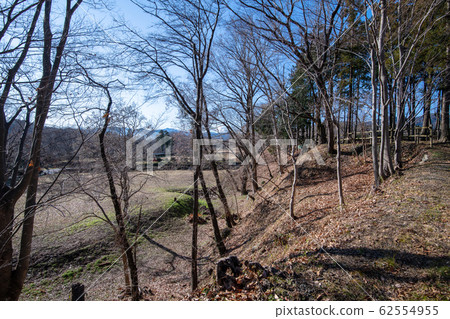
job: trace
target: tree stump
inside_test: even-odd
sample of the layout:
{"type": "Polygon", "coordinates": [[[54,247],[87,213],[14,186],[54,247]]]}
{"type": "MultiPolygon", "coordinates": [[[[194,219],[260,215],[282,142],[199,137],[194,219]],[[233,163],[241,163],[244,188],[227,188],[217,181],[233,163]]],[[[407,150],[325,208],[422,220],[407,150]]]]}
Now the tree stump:
{"type": "Polygon", "coordinates": [[[227,290],[231,290],[236,284],[236,279],[241,273],[241,263],[236,256],[229,256],[221,259],[217,262],[216,271],[217,284],[223,289],[227,290]],[[231,271],[232,275],[227,274],[228,269],[232,270],[231,271]]]}
{"type": "Polygon", "coordinates": [[[85,287],[83,284],[79,283],[74,283],[76,284],[72,284],[71,288],[72,292],[72,296],[71,300],[74,301],[85,301],[85,287]]]}

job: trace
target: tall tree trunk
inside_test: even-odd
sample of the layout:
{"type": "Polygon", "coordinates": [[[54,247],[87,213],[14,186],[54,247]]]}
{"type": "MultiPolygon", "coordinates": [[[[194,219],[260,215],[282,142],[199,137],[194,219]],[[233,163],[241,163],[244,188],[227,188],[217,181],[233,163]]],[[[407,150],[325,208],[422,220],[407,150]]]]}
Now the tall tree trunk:
{"type": "MultiPolygon", "coordinates": [[[[259,187],[258,180],[258,171],[256,157],[255,159],[256,154],[252,154],[251,167],[252,189],[254,194],[258,191],[259,187]]],[[[256,139],[254,114],[253,99],[253,93],[250,102],[250,107],[249,105],[250,111],[250,130],[252,147],[254,147],[256,143],[256,139]]]]}
{"type": "Polygon", "coordinates": [[[388,113],[389,104],[388,91],[388,84],[387,73],[385,65],[385,52],[384,43],[386,23],[386,0],[380,0],[380,10],[381,16],[379,29],[378,44],[379,74],[381,98],[381,136],[380,159],[380,166],[379,171],[382,178],[386,177],[394,173],[394,169],[390,152],[390,141],[388,113]]]}
{"type": "Polygon", "coordinates": [[[345,106],[343,110],[342,107],[341,103],[339,103],[338,110],[338,118],[341,118],[341,110],[342,108],[343,126],[344,134],[344,138],[348,138],[349,137],[347,124],[348,124],[347,120],[348,116],[348,113],[346,113],[345,106]]]}
{"type": "Polygon", "coordinates": [[[327,141],[326,128],[324,124],[319,120],[318,128],[319,134],[318,143],[321,144],[325,144],[327,141]]]}
{"type": "Polygon", "coordinates": [[[296,165],[295,146],[294,144],[292,147],[291,153],[291,157],[293,164],[293,179],[291,187],[291,193],[289,206],[290,216],[291,218],[296,219],[295,212],[295,207],[296,193],[298,178],[298,169],[296,165]]]}
{"type": "Polygon", "coordinates": [[[202,171],[200,169],[200,173],[199,176],[203,192],[207,203],[211,218],[216,245],[218,249],[221,256],[225,255],[227,251],[221,235],[215,211],[210,196],[209,191],[206,185],[202,171]]]}
{"type": "Polygon", "coordinates": [[[403,96],[404,94],[404,82],[402,77],[398,78],[397,91],[397,123],[395,133],[394,159],[395,169],[400,169],[402,166],[402,153],[401,144],[403,136],[404,116],[405,108],[403,96]]]}
{"type": "MultiPolygon", "coordinates": [[[[12,271],[13,270],[12,265],[13,250],[12,243],[13,217],[14,219],[14,205],[10,202],[6,202],[2,201],[0,208],[0,300],[13,300],[10,296],[9,291],[11,283],[12,271]]],[[[0,196],[4,197],[4,189],[0,195],[0,196]]]]}
{"type": "MultiPolygon", "coordinates": [[[[352,110],[353,106],[353,69],[351,65],[350,65],[349,94],[348,108],[347,133],[346,131],[347,137],[350,137],[353,131],[353,127],[352,122],[353,114],[352,110]]],[[[356,136],[353,136],[352,138],[353,142],[356,136]]]]}
{"type": "Polygon", "coordinates": [[[258,179],[258,174],[256,158],[254,157],[252,157],[251,164],[251,171],[252,185],[252,189],[254,195],[258,190],[259,188],[258,179]]]}
{"type": "MultiPolygon", "coordinates": [[[[447,86],[445,91],[443,94],[442,104],[440,118],[441,116],[440,133],[440,141],[443,142],[448,142],[450,139],[449,118],[450,93],[449,82],[445,85],[447,86]]],[[[447,83],[450,76],[450,73],[447,77],[447,83]]]]}
{"type": "Polygon", "coordinates": [[[341,162],[341,149],[340,134],[340,130],[339,123],[335,118],[335,123],[337,131],[337,151],[336,158],[337,162],[336,166],[337,170],[338,190],[340,208],[343,209],[344,205],[345,205],[343,191],[342,183],[341,162]]]}
{"type": "Polygon", "coordinates": [[[446,142],[450,140],[449,118],[450,93],[450,90],[447,88],[445,93],[444,94],[442,102],[441,112],[440,117],[441,115],[440,140],[442,142],[446,142]]]}
{"type": "Polygon", "coordinates": [[[241,195],[247,195],[248,193],[247,187],[248,175],[248,167],[246,166],[242,166],[241,183],[241,195]]]}
{"type": "Polygon", "coordinates": [[[327,139],[328,153],[330,154],[334,153],[335,149],[334,146],[335,142],[334,129],[333,120],[332,118],[333,116],[331,112],[328,107],[325,108],[326,112],[326,119],[327,131],[327,135],[328,141],[327,139]]]}
{"type": "Polygon", "coordinates": [[[413,80],[411,82],[411,91],[412,89],[411,104],[412,109],[411,112],[411,129],[412,135],[415,135],[416,130],[415,126],[416,128],[416,82],[414,77],[413,80]]]}
{"type": "Polygon", "coordinates": [[[18,300],[24,284],[30,261],[32,244],[34,222],[34,218],[36,211],[36,199],[38,188],[39,169],[38,171],[38,163],[33,172],[33,176],[27,191],[26,205],[24,215],[20,245],[20,252],[16,268],[12,274],[12,279],[10,289],[10,294],[11,300],[18,300]]]}
{"type": "Polygon", "coordinates": [[[139,300],[139,296],[138,275],[136,263],[134,259],[132,248],[128,241],[122,208],[120,204],[118,194],[116,189],[112,172],[112,168],[106,153],[104,138],[110,121],[110,112],[112,103],[112,99],[108,89],[106,86],[102,86],[108,97],[108,104],[105,115],[105,119],[102,130],[99,135],[99,139],[100,151],[103,165],[107,178],[109,187],[110,197],[114,208],[116,223],[117,221],[117,235],[121,249],[126,255],[128,265],[124,263],[124,270],[128,266],[130,274],[131,284],[131,292],[132,300],[139,300]]]}
{"type": "MultiPolygon", "coordinates": [[[[377,124],[377,128],[381,133],[381,97],[376,100],[377,104],[377,111],[378,117],[377,124]]],[[[378,72],[377,73],[378,75],[378,72]]]]}
{"type": "MultiPolygon", "coordinates": [[[[200,148],[199,153],[199,159],[198,164],[195,168],[194,177],[194,187],[193,220],[192,245],[191,262],[191,288],[194,292],[198,287],[198,228],[199,206],[199,181],[201,173],[202,152],[202,148],[200,148]]],[[[197,93],[196,108],[194,122],[194,138],[200,140],[202,137],[202,110],[204,103],[202,99],[204,95],[203,94],[203,88],[202,79],[199,79],[199,81],[197,84],[197,93]]]]}
{"type": "MultiPolygon", "coordinates": [[[[276,106],[272,105],[271,111],[272,129],[275,140],[278,140],[279,136],[278,127],[276,119],[275,111],[275,107],[276,106]]],[[[277,159],[279,171],[279,175],[282,175],[284,172],[284,166],[282,165],[281,154],[281,149],[279,144],[277,142],[276,149],[277,159]]]]}
{"type": "MultiPolygon", "coordinates": [[[[345,205],[342,185],[341,164],[341,154],[340,131],[339,122],[336,118],[332,112],[333,98],[334,91],[333,86],[333,82],[331,78],[330,83],[330,95],[328,95],[325,84],[323,78],[319,75],[316,79],[316,83],[321,93],[322,98],[325,103],[326,108],[331,118],[332,130],[334,131],[334,127],[336,127],[337,133],[337,141],[336,168],[338,187],[338,193],[340,206],[341,210],[345,205]]],[[[334,139],[334,133],[333,134],[333,141],[334,139]]]]}
{"type": "Polygon", "coordinates": [[[371,103],[372,107],[372,155],[374,178],[374,188],[377,189],[379,188],[379,170],[377,142],[378,142],[377,131],[377,74],[376,69],[377,71],[376,56],[375,50],[373,47],[370,52],[371,64],[371,77],[372,95],[372,99],[371,103]]]}
{"type": "Polygon", "coordinates": [[[319,144],[323,144],[327,142],[326,130],[325,126],[322,122],[321,119],[320,112],[322,101],[322,99],[319,93],[319,97],[316,98],[316,106],[314,115],[315,119],[315,125],[316,123],[315,130],[315,141],[319,144]]]}
{"type": "Polygon", "coordinates": [[[404,96],[405,92],[405,83],[402,68],[404,64],[404,51],[405,49],[402,44],[402,2],[399,0],[398,5],[399,27],[398,25],[397,29],[398,58],[400,70],[397,79],[396,83],[397,87],[396,94],[396,106],[397,120],[396,127],[394,135],[394,159],[395,169],[400,169],[402,166],[402,148],[401,144],[403,136],[403,130],[405,114],[405,101],[404,96]]]}
{"type": "MultiPolygon", "coordinates": [[[[396,109],[395,105],[396,99],[396,93],[397,93],[396,89],[392,83],[391,85],[391,81],[388,81],[388,87],[387,92],[391,92],[391,99],[389,99],[389,134],[392,142],[394,139],[395,128],[396,122],[396,109]]],[[[386,78],[389,79],[389,77],[387,74],[386,78]]]]}
{"type": "Polygon", "coordinates": [[[192,291],[196,290],[198,286],[198,264],[197,257],[198,253],[197,251],[198,243],[197,245],[198,239],[198,215],[199,205],[198,201],[199,199],[198,184],[198,180],[200,176],[201,169],[199,164],[195,169],[194,178],[194,190],[193,217],[193,225],[192,242],[191,265],[191,287],[192,291]]]}
{"type": "MultiPolygon", "coordinates": [[[[120,250],[123,267],[124,280],[125,284],[125,290],[126,294],[131,294],[132,292],[132,288],[130,276],[130,270],[128,264],[127,255],[126,257],[126,252],[124,251],[122,246],[120,246],[120,250]]],[[[119,242],[120,244],[120,238],[117,238],[119,242]]]]}
{"type": "Polygon", "coordinates": [[[440,118],[442,101],[443,97],[442,98],[443,92],[441,89],[438,93],[438,99],[437,108],[435,114],[436,123],[435,127],[433,131],[433,134],[436,134],[438,141],[440,138],[440,127],[441,123],[440,118]]]}
{"type": "MultiPolygon", "coordinates": [[[[223,189],[216,161],[211,159],[211,167],[216,184],[218,192],[219,198],[221,202],[224,209],[226,222],[228,227],[231,228],[236,224],[233,218],[230,207],[229,207],[227,198],[223,189]]],[[[212,138],[209,125],[209,117],[208,108],[206,102],[206,100],[203,96],[204,103],[205,119],[204,123],[208,138],[211,140],[212,138]]]]}
{"type": "Polygon", "coordinates": [[[230,207],[229,207],[227,198],[223,189],[218,170],[217,165],[217,164],[213,159],[211,162],[211,166],[213,174],[215,179],[219,197],[220,200],[224,209],[226,222],[228,227],[232,228],[236,223],[233,218],[230,207]]]}
{"type": "MultiPolygon", "coordinates": [[[[440,142],[446,142],[450,141],[449,113],[450,97],[450,45],[447,43],[446,52],[446,68],[444,74],[444,81],[443,96],[441,110],[441,125],[440,142]]],[[[447,0],[447,18],[446,29],[447,35],[450,31],[450,0],[447,0]]]]}
{"type": "Polygon", "coordinates": [[[379,171],[382,178],[392,175],[394,171],[392,160],[390,152],[390,136],[389,132],[388,109],[388,103],[382,103],[387,101],[387,92],[384,91],[387,90],[387,87],[383,88],[383,76],[380,77],[381,101],[381,135],[380,158],[380,166],[379,171]]]}
{"type": "Polygon", "coordinates": [[[421,135],[426,135],[430,133],[429,130],[430,125],[431,127],[431,100],[432,86],[431,75],[429,75],[424,77],[424,99],[423,97],[424,103],[423,120],[422,124],[421,135]]]}
{"type": "Polygon", "coordinates": [[[318,145],[322,144],[322,142],[323,141],[319,140],[320,124],[320,110],[319,105],[317,102],[317,98],[316,101],[316,106],[314,109],[314,124],[315,122],[314,129],[314,140],[318,145]]]}
{"type": "Polygon", "coordinates": [[[339,121],[339,118],[336,118],[332,112],[332,107],[334,103],[334,83],[331,77],[329,86],[330,90],[330,94],[329,98],[325,96],[328,103],[327,105],[332,118],[333,123],[336,128],[337,140],[336,166],[337,179],[338,185],[338,192],[340,208],[342,210],[345,204],[344,199],[342,183],[341,162],[341,133],[339,121]]]}
{"type": "Polygon", "coordinates": [[[332,105],[330,105],[329,96],[326,91],[327,89],[326,85],[325,80],[321,74],[316,77],[315,81],[321,96],[320,95],[320,99],[324,105],[325,109],[326,124],[327,132],[327,137],[328,153],[334,153],[334,142],[335,144],[334,137],[334,116],[332,113],[332,105]]]}
{"type": "MultiPolygon", "coordinates": [[[[355,109],[354,128],[354,134],[355,138],[357,137],[358,125],[358,117],[359,107],[360,93],[359,95],[360,89],[360,78],[357,78],[356,90],[355,109]]],[[[364,125],[364,123],[361,123],[361,125],[364,125]]],[[[360,137],[364,138],[364,136],[362,136],[360,137]]],[[[362,126],[361,129],[362,131],[362,126]]]]}

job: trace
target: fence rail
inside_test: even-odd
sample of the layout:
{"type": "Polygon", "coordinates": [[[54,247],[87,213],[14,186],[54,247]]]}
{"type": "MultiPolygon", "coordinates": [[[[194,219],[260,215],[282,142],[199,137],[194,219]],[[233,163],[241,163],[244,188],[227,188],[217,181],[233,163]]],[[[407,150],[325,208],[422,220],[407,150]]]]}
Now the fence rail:
{"type": "MultiPolygon", "coordinates": [[[[431,125],[426,127],[414,127],[414,134],[409,134],[409,131],[406,131],[407,134],[403,134],[403,140],[411,140],[412,137],[417,145],[422,139],[429,142],[431,147],[433,144],[433,133],[431,125]],[[426,134],[422,134],[422,130],[425,130],[426,134]]],[[[348,133],[348,136],[342,139],[341,138],[341,143],[361,142],[368,141],[371,143],[372,137],[372,131],[368,131],[364,132],[359,132],[353,137],[354,133],[348,133]]],[[[377,139],[381,141],[381,130],[377,130],[377,139]]],[[[394,130],[390,129],[389,132],[390,137],[392,140],[394,130]]]]}

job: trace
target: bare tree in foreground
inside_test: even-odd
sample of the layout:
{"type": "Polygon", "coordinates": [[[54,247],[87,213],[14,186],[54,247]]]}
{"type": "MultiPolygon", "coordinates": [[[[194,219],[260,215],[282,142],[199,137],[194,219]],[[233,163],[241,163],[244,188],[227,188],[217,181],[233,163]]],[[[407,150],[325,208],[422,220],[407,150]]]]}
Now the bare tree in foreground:
{"type": "MultiPolygon", "coordinates": [[[[107,177],[110,199],[113,205],[116,224],[112,222],[99,202],[95,200],[91,193],[85,193],[92,198],[103,214],[104,220],[114,229],[121,253],[126,287],[126,293],[130,293],[133,300],[139,300],[140,295],[139,290],[138,274],[136,262],[136,256],[133,252],[133,247],[130,243],[125,226],[126,222],[125,220],[129,204],[129,180],[127,166],[120,172],[120,176],[122,192],[122,197],[119,193],[116,186],[116,181],[113,172],[113,167],[107,153],[105,138],[111,119],[112,106],[113,102],[109,87],[115,80],[106,84],[102,84],[92,79],[85,70],[85,75],[91,84],[102,89],[107,97],[107,105],[103,117],[104,121],[99,136],[99,145],[102,163],[104,171],[107,177]]],[[[124,145],[120,145],[124,150],[124,145]]],[[[123,157],[122,162],[125,162],[123,157]]]]}
{"type": "MultiPolygon", "coordinates": [[[[193,126],[193,138],[199,140],[203,139],[202,126],[202,116],[204,111],[205,99],[204,87],[207,74],[210,68],[211,50],[221,12],[221,2],[216,0],[202,1],[181,1],[168,0],[154,1],[132,0],[135,4],[148,14],[158,21],[160,32],[149,36],[144,36],[131,30],[133,40],[128,40],[123,44],[129,49],[131,54],[139,56],[139,63],[135,66],[133,71],[163,83],[169,88],[169,92],[185,115],[189,116],[193,126]],[[188,81],[183,81],[173,74],[174,70],[181,72],[188,81]]],[[[198,247],[199,183],[201,175],[201,168],[202,148],[200,148],[200,158],[195,168],[193,185],[194,189],[191,278],[191,287],[194,291],[198,286],[198,247]]],[[[216,244],[219,245],[221,240],[216,237],[216,244]]],[[[215,234],[221,233],[215,230],[215,234]]]]}
{"type": "Polygon", "coordinates": [[[0,300],[17,300],[20,295],[29,265],[34,221],[34,216],[36,209],[34,205],[37,190],[43,129],[47,118],[58,73],[66,44],[73,15],[82,2],[82,0],[73,1],[67,0],[62,31],[55,51],[52,55],[53,48],[52,43],[53,36],[51,28],[51,0],[35,1],[36,11],[31,21],[25,44],[15,66],[10,72],[3,91],[0,104],[0,135],[0,181],[1,185],[0,198],[0,300]],[[44,6],[43,29],[44,35],[42,57],[42,74],[37,91],[35,107],[35,116],[31,150],[23,177],[16,185],[8,185],[5,157],[7,130],[5,126],[6,120],[4,107],[9,94],[9,89],[14,81],[14,77],[27,55],[37,21],[42,6],[44,6]],[[17,265],[13,269],[13,247],[12,243],[15,205],[25,192],[27,190],[27,208],[22,225],[22,233],[19,256],[17,265]]]}

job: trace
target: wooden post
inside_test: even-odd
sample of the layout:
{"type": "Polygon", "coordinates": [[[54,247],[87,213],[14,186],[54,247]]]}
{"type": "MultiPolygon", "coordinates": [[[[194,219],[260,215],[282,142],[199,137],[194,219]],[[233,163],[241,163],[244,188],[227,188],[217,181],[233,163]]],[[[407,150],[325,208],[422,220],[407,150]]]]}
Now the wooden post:
{"type": "Polygon", "coordinates": [[[71,301],[85,301],[85,287],[84,285],[79,283],[74,283],[76,284],[72,284],[71,288],[72,292],[71,301]]]}

